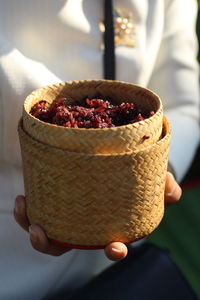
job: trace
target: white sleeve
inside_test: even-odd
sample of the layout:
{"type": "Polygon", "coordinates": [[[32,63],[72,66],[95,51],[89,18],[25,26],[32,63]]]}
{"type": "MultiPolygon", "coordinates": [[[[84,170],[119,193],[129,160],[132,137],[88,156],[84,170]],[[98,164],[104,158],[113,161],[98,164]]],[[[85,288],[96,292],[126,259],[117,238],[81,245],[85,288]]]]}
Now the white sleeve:
{"type": "Polygon", "coordinates": [[[196,58],[198,50],[196,32],[195,33],[197,8],[196,0],[165,0],[166,7],[163,34],[157,59],[148,87],[156,92],[162,99],[164,106],[164,112],[171,124],[172,128],[172,136],[169,156],[169,160],[174,170],[179,183],[183,178],[191,163],[200,139],[199,122],[199,66],[196,58]]]}

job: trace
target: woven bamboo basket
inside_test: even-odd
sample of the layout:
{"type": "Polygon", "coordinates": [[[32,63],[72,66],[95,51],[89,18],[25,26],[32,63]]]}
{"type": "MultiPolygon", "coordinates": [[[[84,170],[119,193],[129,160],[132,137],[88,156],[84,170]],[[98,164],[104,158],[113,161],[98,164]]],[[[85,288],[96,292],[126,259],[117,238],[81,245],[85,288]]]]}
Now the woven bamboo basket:
{"type": "Polygon", "coordinates": [[[24,173],[25,192],[27,201],[27,214],[31,223],[39,224],[45,231],[50,239],[59,243],[76,248],[101,248],[113,241],[120,241],[124,243],[129,243],[147,236],[159,225],[164,213],[164,191],[170,136],[170,127],[168,122],[162,114],[162,105],[159,97],[150,91],[134,85],[121,82],[106,81],[102,80],[98,81],[87,81],[64,83],[40,89],[32,93],[26,100],[24,106],[23,117],[19,124],[19,131],[24,173]],[[69,101],[80,100],[86,96],[93,97],[97,95],[111,97],[118,101],[129,102],[141,99],[141,103],[157,113],[150,118],[134,124],[108,129],[72,129],[41,122],[29,114],[31,108],[38,100],[45,99],[51,102],[56,98],[62,96],[69,97],[69,101]],[[143,135],[151,135],[148,140],[141,142],[143,135]],[[123,139],[123,146],[119,152],[119,144],[123,139]],[[110,143],[109,134],[114,144],[110,143]],[[89,143],[92,136],[94,143],[89,143]],[[122,133],[128,129],[129,134],[122,133]],[[139,136],[133,143],[135,135],[139,136]],[[95,140],[95,132],[99,138],[95,140]],[[145,103],[145,93],[147,99],[145,103]]]}

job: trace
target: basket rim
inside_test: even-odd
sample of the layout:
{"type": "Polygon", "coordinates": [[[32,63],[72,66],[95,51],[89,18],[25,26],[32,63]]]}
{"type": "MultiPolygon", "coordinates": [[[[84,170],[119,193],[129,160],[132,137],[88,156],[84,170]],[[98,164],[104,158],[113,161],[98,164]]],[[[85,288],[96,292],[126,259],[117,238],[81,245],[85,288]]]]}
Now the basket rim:
{"type": "Polygon", "coordinates": [[[110,153],[112,154],[106,153],[97,153],[93,154],[85,152],[79,152],[71,151],[59,148],[59,147],[48,144],[38,140],[25,131],[23,127],[23,118],[20,119],[18,125],[18,132],[22,131],[29,139],[31,139],[37,143],[39,143],[44,146],[64,152],[71,153],[69,154],[74,155],[80,158],[81,156],[88,157],[102,157],[102,159],[106,157],[120,157],[124,156],[135,155],[140,152],[144,152],[153,147],[159,146],[162,143],[164,143],[170,138],[171,134],[171,126],[168,120],[164,115],[163,118],[163,122],[162,137],[156,142],[145,147],[141,149],[120,153],[110,153]]]}
{"type": "Polygon", "coordinates": [[[162,102],[160,98],[156,93],[149,89],[138,84],[117,80],[95,79],[87,79],[85,80],[62,81],[53,84],[44,86],[36,89],[32,91],[32,93],[28,95],[25,99],[23,106],[23,114],[27,115],[29,119],[30,118],[39,124],[43,126],[47,126],[55,129],[59,128],[59,130],[66,131],[72,131],[79,132],[87,130],[89,132],[96,132],[103,131],[101,132],[110,131],[114,131],[126,128],[138,127],[138,126],[149,122],[149,120],[152,120],[158,117],[158,115],[162,114],[163,112],[163,107],[162,102]],[[66,85],[82,84],[87,83],[99,83],[99,85],[106,83],[118,84],[122,84],[127,86],[134,87],[141,89],[142,91],[146,91],[152,96],[156,98],[158,103],[158,108],[154,115],[147,118],[141,121],[135,122],[135,123],[118,126],[107,128],[80,128],[66,127],[46,122],[42,121],[39,119],[30,114],[30,112],[27,107],[31,97],[32,97],[36,94],[41,90],[57,87],[61,85],[65,86],[66,85]]]}

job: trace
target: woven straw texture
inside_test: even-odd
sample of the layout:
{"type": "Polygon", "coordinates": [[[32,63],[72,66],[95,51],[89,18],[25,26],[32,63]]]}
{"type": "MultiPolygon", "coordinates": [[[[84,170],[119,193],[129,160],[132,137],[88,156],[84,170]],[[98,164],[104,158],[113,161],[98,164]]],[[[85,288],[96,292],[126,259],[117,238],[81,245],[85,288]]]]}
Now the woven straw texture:
{"type": "Polygon", "coordinates": [[[103,246],[113,241],[128,243],[146,236],[156,228],[162,219],[164,210],[164,190],[170,134],[169,124],[164,117],[163,136],[159,141],[140,150],[128,152],[124,154],[97,155],[91,154],[72,152],[50,146],[35,139],[24,131],[22,120],[19,124],[19,133],[23,162],[25,186],[27,201],[27,213],[31,223],[36,223],[43,227],[49,238],[76,245],[93,246],[103,246]]]}
{"type": "Polygon", "coordinates": [[[39,141],[70,151],[95,154],[120,154],[141,149],[158,141],[162,133],[163,111],[162,104],[160,98],[151,91],[130,83],[116,81],[100,80],[86,80],[82,81],[64,82],[38,89],[28,96],[24,103],[23,116],[23,125],[26,132],[39,141]],[[51,103],[55,99],[60,97],[66,97],[69,104],[71,104],[75,101],[81,101],[88,96],[91,99],[96,97],[107,99],[111,98],[117,103],[128,102],[132,102],[143,109],[152,110],[156,113],[151,117],[143,121],[123,126],[103,129],[87,129],[67,128],[60,126],[45,123],[30,115],[30,110],[33,105],[40,100],[44,99],[51,103]],[[145,135],[150,137],[147,139],[142,139],[145,135]]]}

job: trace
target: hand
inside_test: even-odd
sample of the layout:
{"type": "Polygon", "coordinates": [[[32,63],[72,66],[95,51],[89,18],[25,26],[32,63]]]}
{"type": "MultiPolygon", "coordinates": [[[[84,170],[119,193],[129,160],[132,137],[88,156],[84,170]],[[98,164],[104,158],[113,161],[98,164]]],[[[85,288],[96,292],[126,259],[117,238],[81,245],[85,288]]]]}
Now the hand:
{"type": "MultiPolygon", "coordinates": [[[[55,256],[58,256],[70,250],[70,249],[65,247],[59,246],[53,244],[49,241],[41,227],[35,224],[30,224],[26,215],[25,204],[25,196],[17,196],[15,203],[14,216],[18,224],[24,229],[29,232],[30,236],[30,240],[33,247],[36,250],[43,253],[55,256]]],[[[181,195],[181,190],[180,186],[176,182],[172,173],[168,172],[166,178],[165,197],[165,201],[166,205],[168,205],[176,202],[180,199],[181,195]]],[[[112,260],[117,261],[122,259],[126,257],[127,253],[127,247],[122,243],[118,242],[114,242],[106,246],[104,250],[107,257],[112,260]]]]}
{"type": "MultiPolygon", "coordinates": [[[[175,203],[179,200],[182,194],[182,191],[180,187],[176,181],[172,173],[171,172],[167,172],[165,190],[165,206],[175,203]]],[[[127,253],[127,247],[122,243],[118,243],[112,243],[105,248],[105,252],[108,258],[112,260],[120,260],[126,257],[127,253]]]]}

